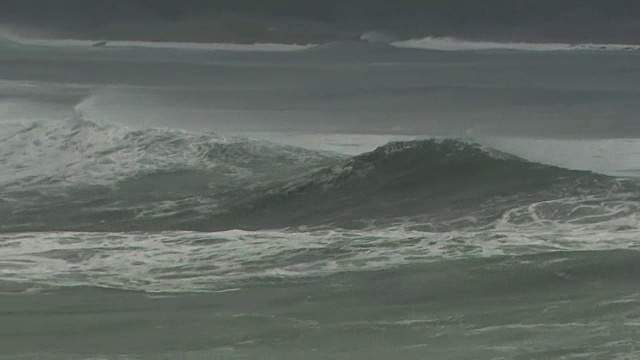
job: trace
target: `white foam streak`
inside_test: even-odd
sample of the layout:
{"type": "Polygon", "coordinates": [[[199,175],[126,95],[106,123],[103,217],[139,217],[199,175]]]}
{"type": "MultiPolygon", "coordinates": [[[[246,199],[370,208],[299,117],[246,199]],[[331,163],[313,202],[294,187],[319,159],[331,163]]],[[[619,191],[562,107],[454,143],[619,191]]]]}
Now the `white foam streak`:
{"type": "Polygon", "coordinates": [[[138,41],[113,41],[66,39],[58,39],[30,38],[18,36],[12,31],[5,29],[0,29],[0,40],[4,39],[15,45],[46,47],[68,48],[73,49],[81,48],[112,49],[137,48],[142,49],[155,49],[191,51],[223,51],[246,52],[287,52],[303,50],[316,46],[312,44],[298,44],[266,43],[205,43],[183,42],[138,41]]]}
{"type": "Polygon", "coordinates": [[[590,43],[578,44],[550,43],[530,43],[520,42],[516,43],[510,42],[476,41],[465,40],[448,37],[428,37],[420,39],[413,39],[393,42],[393,46],[404,48],[409,48],[433,50],[444,51],[466,51],[499,50],[530,51],[540,52],[559,51],[636,51],[640,50],[640,45],[612,44],[594,44],[590,43]]]}
{"type": "Polygon", "coordinates": [[[527,221],[518,221],[513,217],[519,210],[510,211],[490,229],[471,229],[446,232],[418,231],[419,225],[408,223],[389,228],[357,231],[338,230],[290,231],[285,230],[259,231],[229,231],[209,233],[185,232],[129,233],[30,233],[4,234],[0,236],[0,280],[49,286],[93,286],[154,292],[215,291],[241,287],[248,282],[273,279],[329,275],[344,272],[376,270],[403,265],[453,259],[531,254],[553,251],[588,251],[622,249],[640,250],[637,240],[640,224],[640,216],[637,211],[595,223],[583,223],[579,221],[561,222],[539,212],[546,202],[523,209],[528,215],[538,213],[527,221]]]}

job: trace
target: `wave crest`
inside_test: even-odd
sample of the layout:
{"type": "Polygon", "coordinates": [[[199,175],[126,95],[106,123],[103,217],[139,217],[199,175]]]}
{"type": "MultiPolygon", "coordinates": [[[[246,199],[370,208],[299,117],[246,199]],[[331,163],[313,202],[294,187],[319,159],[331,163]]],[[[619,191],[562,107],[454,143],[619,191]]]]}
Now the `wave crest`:
{"type": "Polygon", "coordinates": [[[168,129],[152,129],[132,130],[124,127],[96,124],[79,116],[72,120],[56,122],[39,122],[24,124],[3,137],[0,156],[8,171],[4,173],[2,185],[24,186],[47,185],[111,185],[126,179],[155,172],[178,171],[193,169],[200,170],[215,170],[215,176],[227,175],[232,178],[247,177],[267,177],[277,174],[266,168],[266,164],[277,167],[293,167],[297,165],[307,168],[317,163],[322,164],[333,157],[329,154],[238,137],[226,137],[210,132],[197,133],[168,129]]]}
{"type": "Polygon", "coordinates": [[[286,192],[317,186],[325,190],[354,180],[372,180],[382,183],[411,177],[415,177],[423,182],[432,182],[444,176],[457,175],[475,172],[482,173],[503,162],[510,162],[514,164],[526,164],[534,168],[540,168],[545,166],[539,164],[531,163],[521,158],[473,143],[455,139],[431,139],[403,142],[392,142],[378,148],[371,152],[356,156],[339,165],[315,172],[296,182],[291,183],[284,187],[286,192]]]}
{"type": "Polygon", "coordinates": [[[227,138],[211,133],[198,134],[164,129],[131,130],[119,127],[101,126],[81,120],[52,124],[35,123],[10,136],[2,144],[1,161],[12,164],[2,178],[14,174],[13,180],[4,182],[0,190],[0,211],[9,214],[0,220],[0,230],[61,230],[82,231],[267,229],[303,226],[332,226],[344,228],[362,228],[408,221],[430,225],[429,230],[443,230],[468,226],[488,226],[499,221],[519,221],[512,216],[505,220],[505,213],[539,202],[627,192],[631,188],[608,176],[533,163],[512,155],[457,139],[436,139],[390,143],[371,152],[345,159],[339,155],[239,138],[227,138]]]}
{"type": "Polygon", "coordinates": [[[406,220],[433,224],[442,229],[463,226],[486,226],[501,218],[504,212],[512,208],[535,202],[589,194],[611,192],[615,179],[589,172],[571,170],[539,164],[475,144],[453,139],[390,143],[371,152],[348,159],[340,164],[315,171],[241,200],[223,221],[230,222],[237,216],[242,216],[244,226],[256,228],[301,225],[327,225],[346,228],[386,225],[406,220]]]}

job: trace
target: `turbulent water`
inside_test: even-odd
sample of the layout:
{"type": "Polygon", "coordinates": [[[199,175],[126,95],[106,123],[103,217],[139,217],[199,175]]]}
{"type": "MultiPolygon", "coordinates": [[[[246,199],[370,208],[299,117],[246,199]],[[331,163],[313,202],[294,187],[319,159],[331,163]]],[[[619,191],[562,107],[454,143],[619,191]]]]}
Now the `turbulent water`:
{"type": "Polygon", "coordinates": [[[639,358],[640,182],[635,176],[639,142],[614,138],[635,123],[628,115],[639,109],[637,84],[621,76],[639,76],[638,54],[609,49],[549,49],[549,54],[531,53],[521,46],[504,53],[480,44],[481,52],[440,52],[363,44],[337,44],[287,53],[260,52],[236,53],[234,49],[157,47],[87,48],[82,44],[0,42],[0,226],[0,359],[36,359],[387,358],[487,359],[536,358],[639,358]],[[567,117],[555,130],[574,128],[590,140],[518,139],[536,127],[519,117],[526,108],[551,114],[553,105],[567,117]],[[482,71],[500,72],[496,64],[513,70],[523,61],[540,62],[551,71],[574,64],[563,79],[516,76],[507,88],[482,71]],[[486,134],[496,126],[478,114],[487,105],[472,99],[485,92],[511,134],[486,134]],[[442,121],[443,106],[461,102],[467,120],[442,121]],[[575,115],[603,110],[617,118],[597,121],[575,115]],[[375,121],[375,111],[399,117],[375,121]],[[594,135],[609,130],[608,140],[594,139],[594,135]],[[608,61],[625,66],[620,68],[596,65],[608,61]],[[565,105],[546,93],[561,95],[565,105]],[[437,83],[418,88],[418,81],[437,83]],[[416,121],[418,115],[437,120],[416,121]],[[295,131],[281,132],[290,124],[295,131]]]}

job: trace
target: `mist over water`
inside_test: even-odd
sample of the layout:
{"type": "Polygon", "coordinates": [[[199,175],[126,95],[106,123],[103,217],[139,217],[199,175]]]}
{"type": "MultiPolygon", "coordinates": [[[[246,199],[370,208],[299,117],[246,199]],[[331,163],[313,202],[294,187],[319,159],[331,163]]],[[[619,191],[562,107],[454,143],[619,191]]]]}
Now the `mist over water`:
{"type": "MultiPolygon", "coordinates": [[[[632,358],[638,356],[638,237],[640,226],[640,143],[638,136],[640,53],[632,37],[607,37],[539,43],[534,37],[506,39],[486,29],[487,39],[464,38],[463,26],[441,38],[419,30],[367,32],[371,26],[353,20],[388,4],[374,1],[360,12],[341,4],[341,12],[314,16],[283,6],[269,13],[275,25],[297,17],[314,44],[293,46],[291,38],[271,37],[161,38],[191,42],[150,42],[156,35],[130,36],[130,25],[141,21],[188,26],[198,5],[214,10],[217,2],[186,3],[176,19],[148,9],[175,9],[170,2],[128,2],[117,16],[98,5],[91,10],[104,13],[104,21],[57,29],[65,33],[56,40],[19,36],[15,31],[34,0],[12,8],[12,33],[0,39],[0,359],[70,359],[351,358],[355,359],[632,358]],[[124,19],[121,35],[96,43],[116,28],[111,19],[124,19]]],[[[629,18],[614,6],[594,1],[566,5],[552,19],[586,8],[593,10],[584,19],[618,16],[621,27],[629,18]]],[[[475,11],[477,4],[431,2],[435,8],[461,14],[475,11]]],[[[53,9],[50,1],[41,8],[53,12],[44,28],[78,16],[53,9]]],[[[530,1],[521,9],[496,8],[496,13],[523,17],[530,1]]],[[[474,24],[504,24],[485,13],[474,24]]],[[[230,10],[249,10],[252,4],[237,2],[230,10]]],[[[415,5],[397,3],[399,14],[415,5]]],[[[80,15],[89,8],[76,1],[80,15]]],[[[151,33],[163,27],[143,26],[151,33]]]]}

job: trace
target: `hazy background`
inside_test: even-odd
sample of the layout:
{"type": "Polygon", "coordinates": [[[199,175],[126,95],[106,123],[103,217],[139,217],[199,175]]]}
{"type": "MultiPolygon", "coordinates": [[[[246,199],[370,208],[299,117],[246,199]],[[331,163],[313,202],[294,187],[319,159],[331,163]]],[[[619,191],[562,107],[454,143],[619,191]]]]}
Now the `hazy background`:
{"type": "Polygon", "coordinates": [[[98,39],[170,40],[177,41],[276,42],[322,42],[357,38],[365,31],[383,29],[391,31],[401,38],[428,36],[454,36],[475,39],[507,40],[512,41],[640,43],[640,2],[636,0],[88,0],[0,0],[0,23],[27,34],[98,39]]]}

